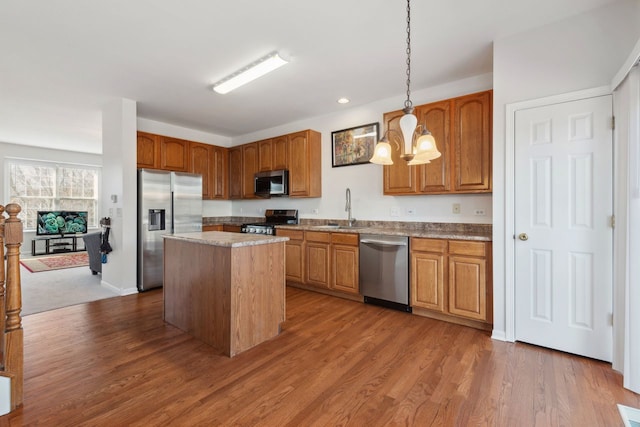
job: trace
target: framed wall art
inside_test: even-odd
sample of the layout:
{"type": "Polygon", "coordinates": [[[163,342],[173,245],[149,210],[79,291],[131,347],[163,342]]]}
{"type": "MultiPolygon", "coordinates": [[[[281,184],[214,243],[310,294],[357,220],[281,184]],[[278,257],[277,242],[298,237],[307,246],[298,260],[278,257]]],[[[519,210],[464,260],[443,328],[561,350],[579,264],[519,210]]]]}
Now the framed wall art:
{"type": "Polygon", "coordinates": [[[373,156],[375,146],[378,141],[379,129],[378,122],[332,132],[332,166],[335,167],[369,163],[369,159],[373,156]]]}

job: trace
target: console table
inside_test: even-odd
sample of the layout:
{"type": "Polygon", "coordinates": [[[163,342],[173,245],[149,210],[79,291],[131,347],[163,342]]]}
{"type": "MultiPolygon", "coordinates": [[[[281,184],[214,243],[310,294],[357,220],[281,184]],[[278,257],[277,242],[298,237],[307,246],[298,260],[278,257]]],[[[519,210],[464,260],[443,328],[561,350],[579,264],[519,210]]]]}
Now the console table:
{"type": "Polygon", "coordinates": [[[31,250],[32,256],[47,255],[54,253],[67,252],[76,252],[85,250],[84,244],[80,247],[78,247],[78,238],[82,239],[82,235],[69,235],[65,236],[42,236],[36,237],[31,241],[32,245],[31,250]],[[44,251],[40,252],[37,252],[37,242],[44,242],[44,251]]]}

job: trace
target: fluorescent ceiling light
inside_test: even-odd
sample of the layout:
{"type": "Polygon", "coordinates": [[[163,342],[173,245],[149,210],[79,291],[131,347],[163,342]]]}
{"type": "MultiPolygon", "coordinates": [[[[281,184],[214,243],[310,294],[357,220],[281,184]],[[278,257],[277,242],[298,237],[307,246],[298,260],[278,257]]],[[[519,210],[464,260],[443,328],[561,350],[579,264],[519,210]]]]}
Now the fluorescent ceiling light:
{"type": "Polygon", "coordinates": [[[213,85],[213,90],[221,94],[225,94],[270,72],[289,62],[281,58],[277,52],[273,52],[268,55],[260,59],[213,85]]]}

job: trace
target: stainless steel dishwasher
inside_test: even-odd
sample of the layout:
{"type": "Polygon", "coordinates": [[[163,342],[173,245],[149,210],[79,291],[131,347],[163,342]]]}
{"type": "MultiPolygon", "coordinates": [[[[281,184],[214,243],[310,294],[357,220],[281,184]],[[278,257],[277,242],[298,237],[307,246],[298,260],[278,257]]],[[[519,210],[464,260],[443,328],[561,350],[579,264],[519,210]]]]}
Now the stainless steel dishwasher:
{"type": "Polygon", "coordinates": [[[361,234],[359,243],[360,263],[359,271],[361,292],[364,297],[364,302],[383,306],[411,313],[411,308],[409,304],[409,238],[405,236],[396,236],[361,234]]]}

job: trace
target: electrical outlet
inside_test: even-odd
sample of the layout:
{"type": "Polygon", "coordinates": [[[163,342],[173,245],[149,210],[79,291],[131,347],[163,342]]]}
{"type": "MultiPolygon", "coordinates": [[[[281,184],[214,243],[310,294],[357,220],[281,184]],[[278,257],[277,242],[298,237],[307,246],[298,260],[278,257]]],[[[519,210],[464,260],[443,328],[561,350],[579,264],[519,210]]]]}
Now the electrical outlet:
{"type": "Polygon", "coordinates": [[[399,217],[400,215],[400,208],[396,207],[392,207],[390,210],[390,216],[393,217],[399,217]]]}
{"type": "Polygon", "coordinates": [[[262,212],[261,208],[256,208],[256,213],[261,214],[262,212]]]}
{"type": "Polygon", "coordinates": [[[416,214],[416,210],[413,208],[407,208],[407,212],[406,210],[407,215],[408,215],[412,216],[416,214]]]}
{"type": "Polygon", "coordinates": [[[485,214],[485,210],[483,209],[478,209],[474,210],[474,215],[479,216],[484,216],[485,214]]]}
{"type": "Polygon", "coordinates": [[[456,214],[460,214],[461,212],[461,208],[460,203],[454,203],[452,206],[452,213],[456,214]]]}

